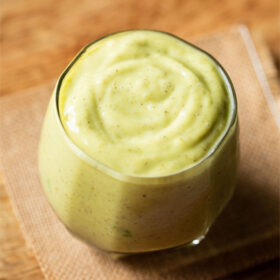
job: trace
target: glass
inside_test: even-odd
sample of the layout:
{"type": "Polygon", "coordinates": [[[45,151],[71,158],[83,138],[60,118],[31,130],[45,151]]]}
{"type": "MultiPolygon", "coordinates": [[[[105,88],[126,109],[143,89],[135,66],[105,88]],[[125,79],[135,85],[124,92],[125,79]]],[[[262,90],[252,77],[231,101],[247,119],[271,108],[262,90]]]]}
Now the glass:
{"type": "MultiPolygon", "coordinates": [[[[92,158],[76,146],[67,135],[60,120],[58,103],[61,84],[66,74],[88,47],[96,42],[92,42],[78,54],[62,74],[57,83],[49,104],[42,130],[39,151],[39,168],[41,181],[45,192],[50,203],[57,216],[70,232],[87,243],[110,253],[121,254],[131,254],[161,250],[190,244],[194,245],[198,244],[232,196],[235,186],[238,161],[238,138],[237,105],[234,89],[229,77],[223,68],[213,57],[206,53],[215,63],[225,84],[232,101],[233,110],[230,122],[222,138],[213,150],[204,158],[192,166],[174,174],[159,177],[127,176],[109,168],[92,158]]],[[[205,52],[185,41],[184,42],[205,53],[205,52]]]]}

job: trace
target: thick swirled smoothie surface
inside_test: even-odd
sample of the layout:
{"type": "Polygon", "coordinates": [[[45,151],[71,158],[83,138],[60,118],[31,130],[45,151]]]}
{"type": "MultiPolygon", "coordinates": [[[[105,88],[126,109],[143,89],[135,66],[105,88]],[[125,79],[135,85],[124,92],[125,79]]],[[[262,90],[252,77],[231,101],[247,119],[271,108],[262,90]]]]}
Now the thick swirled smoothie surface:
{"type": "Polygon", "coordinates": [[[75,63],[66,75],[61,86],[59,102],[60,114],[63,125],[73,142],[94,159],[113,169],[129,175],[154,176],[166,175],[177,172],[192,165],[207,155],[219,140],[228,125],[231,109],[231,99],[216,64],[207,55],[179,40],[167,34],[151,31],[128,31],[106,37],[90,46],[75,63]]]}

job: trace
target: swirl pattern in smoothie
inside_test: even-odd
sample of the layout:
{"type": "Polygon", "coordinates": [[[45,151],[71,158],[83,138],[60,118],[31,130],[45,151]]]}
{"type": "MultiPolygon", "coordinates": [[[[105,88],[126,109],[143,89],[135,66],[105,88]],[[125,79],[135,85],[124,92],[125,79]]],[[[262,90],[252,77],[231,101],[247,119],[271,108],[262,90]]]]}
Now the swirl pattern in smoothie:
{"type": "Polygon", "coordinates": [[[150,31],[126,31],[102,39],[86,49],[67,73],[61,86],[59,104],[60,116],[66,132],[77,146],[94,159],[113,169],[128,175],[151,176],[164,176],[180,171],[196,163],[207,155],[216,145],[228,126],[232,103],[218,68],[212,59],[204,53],[180,40],[168,34],[150,31]]]}

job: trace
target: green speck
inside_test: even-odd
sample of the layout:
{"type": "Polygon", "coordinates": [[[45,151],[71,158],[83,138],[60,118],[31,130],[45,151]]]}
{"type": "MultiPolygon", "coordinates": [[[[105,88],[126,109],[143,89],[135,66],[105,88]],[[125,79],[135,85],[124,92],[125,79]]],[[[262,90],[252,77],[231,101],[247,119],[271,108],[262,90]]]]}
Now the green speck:
{"type": "Polygon", "coordinates": [[[46,180],[46,186],[49,191],[52,191],[50,179],[48,177],[46,180]]]}
{"type": "Polygon", "coordinates": [[[132,237],[132,233],[127,229],[125,229],[120,227],[114,226],[113,228],[119,232],[123,237],[132,237]]]}
{"type": "Polygon", "coordinates": [[[123,229],[123,236],[126,237],[132,237],[132,235],[130,231],[125,229],[124,231],[123,229]]]}

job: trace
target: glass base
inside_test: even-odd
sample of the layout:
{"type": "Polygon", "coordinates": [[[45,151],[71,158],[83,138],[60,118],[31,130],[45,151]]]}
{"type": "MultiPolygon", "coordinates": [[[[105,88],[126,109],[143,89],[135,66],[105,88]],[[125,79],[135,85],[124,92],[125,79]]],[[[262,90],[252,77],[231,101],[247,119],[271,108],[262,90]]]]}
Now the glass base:
{"type": "Polygon", "coordinates": [[[201,236],[196,239],[195,239],[186,246],[196,246],[197,245],[205,238],[206,234],[205,234],[201,236]]]}
{"type": "Polygon", "coordinates": [[[105,253],[113,260],[117,260],[126,257],[134,255],[142,254],[146,254],[160,252],[170,250],[174,250],[186,247],[186,248],[189,247],[197,246],[205,237],[208,231],[208,229],[205,233],[192,241],[184,244],[169,248],[156,250],[149,251],[145,252],[127,253],[107,252],[105,253]]]}

